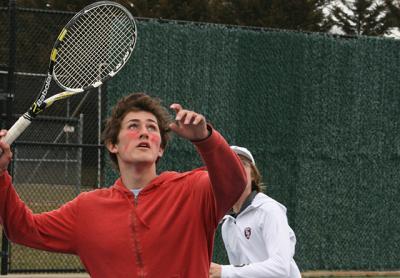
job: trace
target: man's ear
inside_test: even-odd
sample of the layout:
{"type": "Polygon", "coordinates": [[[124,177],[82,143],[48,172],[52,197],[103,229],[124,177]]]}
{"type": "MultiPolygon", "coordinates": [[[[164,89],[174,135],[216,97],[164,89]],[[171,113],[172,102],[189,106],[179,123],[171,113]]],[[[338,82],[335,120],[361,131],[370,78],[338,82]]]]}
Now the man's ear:
{"type": "Polygon", "coordinates": [[[159,159],[160,158],[163,156],[164,150],[164,149],[160,147],[158,155],[159,159]]]}
{"type": "Polygon", "coordinates": [[[116,154],[118,151],[118,146],[117,144],[113,144],[113,143],[109,141],[107,142],[106,143],[106,147],[110,153],[112,153],[116,154]]]}

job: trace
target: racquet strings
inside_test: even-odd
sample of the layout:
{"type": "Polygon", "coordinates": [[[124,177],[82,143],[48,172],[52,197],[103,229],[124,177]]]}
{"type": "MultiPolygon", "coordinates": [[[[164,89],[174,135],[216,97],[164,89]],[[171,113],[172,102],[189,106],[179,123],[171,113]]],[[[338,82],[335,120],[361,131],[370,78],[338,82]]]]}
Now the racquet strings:
{"type": "Polygon", "coordinates": [[[132,22],[131,18],[121,9],[115,6],[102,5],[95,8],[81,15],[68,30],[58,50],[54,68],[54,75],[59,85],[65,89],[81,89],[101,81],[111,73],[117,72],[124,63],[129,51],[134,45],[135,26],[132,22]]]}

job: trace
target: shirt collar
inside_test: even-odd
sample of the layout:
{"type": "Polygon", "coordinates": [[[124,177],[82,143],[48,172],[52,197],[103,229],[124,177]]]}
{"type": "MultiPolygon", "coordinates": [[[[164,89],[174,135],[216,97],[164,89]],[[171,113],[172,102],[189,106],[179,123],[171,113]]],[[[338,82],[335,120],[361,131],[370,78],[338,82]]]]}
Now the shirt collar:
{"type": "Polygon", "coordinates": [[[251,205],[254,199],[258,192],[254,190],[248,195],[248,196],[241,207],[239,212],[238,213],[234,213],[232,209],[229,213],[232,217],[236,218],[240,213],[241,213],[248,207],[251,205]]]}

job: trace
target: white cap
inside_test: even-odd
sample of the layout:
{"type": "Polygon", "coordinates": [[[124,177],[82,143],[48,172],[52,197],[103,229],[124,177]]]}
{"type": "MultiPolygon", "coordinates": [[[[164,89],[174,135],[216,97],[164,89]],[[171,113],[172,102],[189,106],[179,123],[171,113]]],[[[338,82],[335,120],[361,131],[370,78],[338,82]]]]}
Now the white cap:
{"type": "Polygon", "coordinates": [[[245,157],[250,160],[254,165],[255,163],[255,161],[251,153],[247,148],[236,146],[231,146],[231,149],[237,154],[245,157]]]}

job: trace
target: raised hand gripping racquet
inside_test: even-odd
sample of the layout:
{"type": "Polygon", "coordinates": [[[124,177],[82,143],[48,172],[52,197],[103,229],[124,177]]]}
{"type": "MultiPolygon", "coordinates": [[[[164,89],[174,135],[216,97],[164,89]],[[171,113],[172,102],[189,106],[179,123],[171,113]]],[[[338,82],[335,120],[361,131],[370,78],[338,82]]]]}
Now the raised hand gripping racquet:
{"type": "Polygon", "coordinates": [[[108,1],[100,1],[87,6],[73,17],[62,30],[57,39],[51,52],[47,76],[42,88],[35,101],[27,112],[23,114],[11,128],[2,140],[9,144],[13,143],[30,124],[33,119],[56,101],[78,94],[101,85],[107,80],[113,77],[126,63],[131,55],[136,43],[137,33],[136,25],[133,17],[127,9],[120,4],[108,1]],[[52,79],[65,91],[46,98],[52,79]]]}

